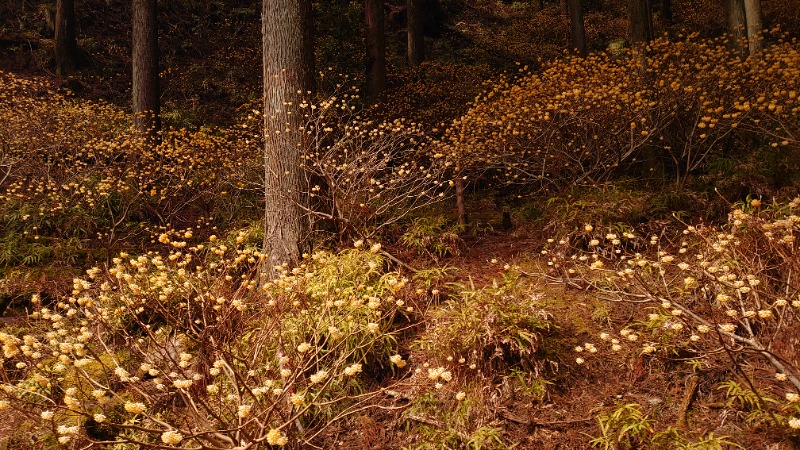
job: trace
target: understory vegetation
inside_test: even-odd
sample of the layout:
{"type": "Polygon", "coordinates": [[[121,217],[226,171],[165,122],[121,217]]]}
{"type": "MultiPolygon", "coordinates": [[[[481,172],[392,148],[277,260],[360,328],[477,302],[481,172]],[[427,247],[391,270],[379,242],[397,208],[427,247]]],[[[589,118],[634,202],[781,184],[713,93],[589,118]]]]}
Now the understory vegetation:
{"type": "MultiPolygon", "coordinates": [[[[0,415],[0,448],[225,449],[277,448],[644,449],[800,448],[800,43],[792,33],[775,26],[758,56],[743,58],[739,44],[698,31],[673,32],[653,41],[644,53],[618,47],[582,58],[553,50],[548,60],[521,62],[499,75],[492,59],[462,68],[444,58],[401,73],[379,104],[365,107],[355,79],[334,68],[321,72],[323,88],[315,101],[302,105],[309,145],[303,151],[306,236],[300,264],[265,269],[262,107],[238,91],[236,108],[221,113],[217,125],[194,124],[198,110],[165,107],[166,128],[155,146],[136,137],[127,111],[112,102],[84,97],[43,77],[0,70],[0,415]],[[466,205],[466,223],[459,223],[456,197],[466,205]]],[[[533,5],[480,4],[513,18],[533,5]]],[[[608,12],[611,32],[589,22],[589,36],[611,35],[618,16],[608,12]]],[[[475,47],[488,54],[498,53],[483,34],[475,32],[475,47]]],[[[320,50],[327,59],[354,50],[331,45],[320,50]]],[[[492,42],[512,53],[517,48],[505,33],[492,42]]],[[[444,50],[456,53],[468,45],[453,39],[444,50]]],[[[479,27],[464,11],[460,28],[479,27]]],[[[687,12],[686,23],[702,22],[687,12]]]]}

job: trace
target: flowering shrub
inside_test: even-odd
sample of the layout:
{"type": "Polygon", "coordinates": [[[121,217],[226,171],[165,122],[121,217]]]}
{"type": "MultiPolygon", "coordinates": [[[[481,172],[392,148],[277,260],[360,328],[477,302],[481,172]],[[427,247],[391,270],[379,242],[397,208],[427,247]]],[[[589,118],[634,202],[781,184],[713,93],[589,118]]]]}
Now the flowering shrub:
{"type": "Polygon", "coordinates": [[[452,123],[443,139],[431,146],[434,157],[441,158],[464,174],[491,174],[504,183],[522,184],[538,189],[553,189],[584,181],[595,182],[606,180],[621,169],[643,162],[645,170],[661,167],[678,182],[697,172],[712,155],[729,155],[748,150],[762,135],[771,146],[797,146],[799,122],[797,60],[800,56],[796,42],[783,42],[767,47],[759,58],[743,60],[727,46],[724,39],[703,40],[690,36],[674,43],[661,38],[650,45],[645,56],[628,51],[616,56],[606,53],[594,54],[584,59],[573,57],[549,63],[539,74],[522,76],[516,83],[504,78],[477,100],[466,114],[452,123]]]}
{"type": "Polygon", "coordinates": [[[800,306],[800,287],[796,279],[799,257],[796,236],[800,228],[800,197],[786,204],[763,205],[758,199],[736,206],[724,226],[689,226],[673,242],[656,235],[647,238],[630,231],[622,233],[598,229],[588,224],[582,230],[551,244],[544,252],[549,258],[549,269],[552,276],[563,282],[593,290],[601,297],[611,301],[629,302],[636,305],[636,318],[615,333],[600,333],[601,343],[588,343],[575,348],[578,363],[582,365],[592,355],[631,347],[649,356],[667,355],[678,349],[705,364],[714,364],[720,354],[727,355],[737,375],[747,379],[751,390],[765,387],[785,399],[772,414],[788,427],[796,430],[800,413],[800,349],[796,331],[800,306]],[[756,355],[761,362],[748,358],[748,371],[741,370],[745,355],[756,355]]]}
{"type": "Polygon", "coordinates": [[[73,264],[79,257],[91,261],[97,259],[95,252],[103,249],[108,257],[121,240],[140,241],[150,235],[143,229],[160,225],[194,224],[198,219],[213,220],[217,215],[226,220],[226,208],[236,204],[240,216],[246,208],[248,193],[232,174],[260,152],[236,130],[168,130],[163,133],[163,142],[154,149],[133,138],[128,129],[129,121],[122,111],[107,105],[76,100],[53,91],[47,83],[0,73],[0,173],[0,259],[0,265],[37,264],[58,256],[73,264]]]}
{"type": "Polygon", "coordinates": [[[266,444],[307,446],[329,425],[380,401],[382,391],[372,388],[371,377],[384,377],[406,362],[395,352],[394,327],[406,323],[404,303],[410,292],[406,278],[386,270],[379,246],[346,250],[338,254],[323,252],[307,255],[296,269],[278,268],[279,278],[261,283],[257,267],[263,256],[255,247],[245,245],[245,231],[236,236],[237,245],[229,247],[212,236],[209,242],[191,244],[191,231],[162,233],[158,240],[173,249],[167,254],[152,252],[136,257],[122,253],[108,269],[91,268],[83,278],[75,278],[71,295],[46,306],[37,296],[27,333],[0,333],[3,352],[1,407],[13,407],[38,422],[37,430],[50,433],[62,444],[74,441],[176,446],[180,445],[247,448],[266,444]]]}
{"type": "Polygon", "coordinates": [[[427,157],[427,138],[419,125],[401,120],[377,123],[353,113],[358,96],[356,91],[330,96],[319,103],[301,105],[307,113],[310,148],[303,156],[302,166],[308,179],[307,193],[313,206],[308,211],[313,219],[333,220],[342,240],[347,233],[362,238],[370,238],[387,226],[408,218],[409,213],[440,201],[453,182],[447,182],[445,167],[427,157]]]}
{"type": "MultiPolygon", "coordinates": [[[[83,259],[90,261],[113,255],[114,249],[146,240],[151,229],[169,225],[177,227],[212,223],[227,223],[260,215],[258,204],[263,192],[263,136],[259,111],[253,111],[239,124],[226,129],[170,130],[162,132],[162,143],[153,148],[132,137],[126,116],[120,111],[107,105],[78,101],[52,91],[46,83],[0,74],[4,82],[0,98],[0,113],[7,125],[0,133],[0,222],[4,231],[0,235],[0,265],[39,264],[60,256],[71,264],[83,259]]],[[[426,138],[419,126],[399,121],[378,124],[355,114],[354,110],[358,97],[354,90],[325,98],[317,104],[301,104],[305,116],[309,147],[304,151],[302,165],[306,175],[305,193],[312,202],[304,208],[310,219],[332,221],[342,240],[349,234],[370,238],[385,226],[403,220],[413,211],[441,200],[449,187],[443,167],[426,158],[426,138]]]]}

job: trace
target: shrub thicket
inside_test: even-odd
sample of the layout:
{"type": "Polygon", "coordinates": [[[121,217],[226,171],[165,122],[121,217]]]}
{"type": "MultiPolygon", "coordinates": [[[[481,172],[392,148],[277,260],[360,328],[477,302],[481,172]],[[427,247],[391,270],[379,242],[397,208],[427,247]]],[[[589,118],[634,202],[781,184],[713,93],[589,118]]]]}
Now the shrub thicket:
{"type": "Polygon", "coordinates": [[[727,223],[721,226],[688,226],[677,236],[642,236],[632,231],[619,232],[586,224],[584,229],[551,243],[542,253],[548,256],[549,273],[561,282],[588,289],[605,300],[635,304],[633,317],[618,330],[599,333],[600,343],[589,343],[576,347],[578,365],[588,361],[589,357],[632,347],[646,357],[682,358],[695,361],[699,367],[728,371],[741,380],[737,389],[727,384],[728,395],[750,393],[755,420],[772,422],[790,431],[800,429],[800,355],[796,331],[800,306],[800,289],[796,277],[799,259],[796,237],[800,227],[800,197],[789,202],[766,205],[757,200],[734,206],[727,223]]]}
{"type": "Polygon", "coordinates": [[[397,384],[389,378],[407,363],[396,352],[395,333],[408,326],[413,308],[405,305],[414,293],[408,280],[398,273],[388,271],[378,244],[333,253],[321,252],[306,256],[297,268],[282,267],[273,282],[260,280],[258,267],[264,257],[249,237],[253,230],[243,230],[231,237],[231,246],[213,236],[207,242],[197,242],[190,232],[161,234],[158,240],[172,250],[164,255],[153,251],[136,257],[121,253],[107,269],[91,268],[84,277],[74,279],[72,294],[46,306],[37,296],[25,333],[0,333],[3,352],[1,408],[14,408],[40,425],[35,430],[64,445],[73,441],[225,448],[271,445],[300,447],[311,444],[330,425],[387,400],[375,383],[397,384]]]}
{"type": "Polygon", "coordinates": [[[517,81],[502,79],[487,93],[476,100],[470,111],[451,125],[443,139],[432,146],[433,156],[446,159],[462,175],[491,173],[505,183],[523,184],[534,189],[556,189],[576,183],[605,181],[624,169],[662,176],[683,184],[689,175],[698,174],[712,155],[738,155],[763,145],[796,147],[800,141],[800,104],[798,98],[798,59],[800,55],[796,41],[779,43],[768,47],[759,56],[743,59],[722,39],[703,40],[690,36],[676,42],[660,39],[652,43],[644,54],[626,51],[619,55],[607,53],[595,54],[584,59],[573,57],[551,63],[539,74],[524,76],[517,81]]]}

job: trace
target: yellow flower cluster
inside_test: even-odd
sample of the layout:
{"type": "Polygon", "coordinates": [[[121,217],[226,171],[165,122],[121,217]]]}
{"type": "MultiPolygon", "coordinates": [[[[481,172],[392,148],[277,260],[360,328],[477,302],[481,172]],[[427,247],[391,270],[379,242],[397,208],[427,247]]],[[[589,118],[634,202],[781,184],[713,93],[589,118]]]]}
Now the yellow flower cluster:
{"type": "MultiPolygon", "coordinates": [[[[14,243],[13,251],[1,252],[0,265],[39,264],[50,258],[62,258],[70,264],[84,249],[113,248],[121,241],[137,242],[143,239],[142,229],[161,224],[181,222],[190,225],[199,216],[201,224],[240,197],[253,197],[253,183],[259,182],[259,175],[246,170],[259,162],[263,148],[248,129],[238,127],[216,130],[164,130],[161,144],[154,147],[138,140],[129,128],[129,118],[124,111],[106,104],[83,101],[55,92],[47,83],[0,72],[0,121],[3,125],[0,142],[0,238],[14,243]]],[[[246,206],[238,205],[240,216],[246,206]]]]}
{"type": "MultiPolygon", "coordinates": [[[[248,230],[200,243],[190,230],[165,230],[157,237],[165,252],[151,251],[137,256],[122,252],[109,267],[88,269],[84,277],[74,278],[69,294],[46,306],[35,296],[29,334],[0,333],[4,359],[15,362],[13,377],[3,368],[2,407],[15,403],[39,410],[42,418],[59,426],[59,437],[73,439],[75,434],[65,418],[77,415],[105,422],[133,420],[133,416],[163,424],[167,429],[142,431],[141,441],[158,440],[172,446],[188,440],[203,440],[210,434],[234,437],[243,430],[279,445],[286,445],[289,437],[276,431],[287,424],[276,412],[290,404],[311,423],[357,401],[365,386],[359,376],[369,363],[372,373],[405,364],[395,354],[394,324],[408,322],[402,305],[415,294],[408,279],[395,272],[388,272],[378,243],[337,253],[319,252],[306,256],[297,268],[278,267],[278,276],[270,282],[262,278],[258,269],[263,256],[255,249],[248,230]],[[183,399],[187,409],[170,409],[160,400],[166,393],[183,399]],[[187,417],[219,417],[215,423],[187,421],[187,417]],[[57,388],[63,395],[49,395],[57,388]]],[[[441,379],[450,378],[449,372],[440,374],[441,379]]]]}
{"type": "Polygon", "coordinates": [[[625,168],[633,168],[646,156],[653,165],[663,163],[679,181],[701,168],[710,155],[733,151],[730,136],[766,135],[774,147],[797,143],[800,118],[800,49],[795,41],[768,46],[758,58],[742,60],[724,39],[705,40],[690,36],[676,42],[660,39],[653,42],[644,55],[631,52],[594,54],[586,58],[568,58],[549,63],[537,74],[524,76],[515,82],[504,77],[477,100],[466,114],[451,123],[443,138],[430,146],[432,158],[441,158],[458,173],[471,174],[489,173],[504,183],[522,184],[543,189],[566,185],[585,180],[601,181],[625,168]]]}

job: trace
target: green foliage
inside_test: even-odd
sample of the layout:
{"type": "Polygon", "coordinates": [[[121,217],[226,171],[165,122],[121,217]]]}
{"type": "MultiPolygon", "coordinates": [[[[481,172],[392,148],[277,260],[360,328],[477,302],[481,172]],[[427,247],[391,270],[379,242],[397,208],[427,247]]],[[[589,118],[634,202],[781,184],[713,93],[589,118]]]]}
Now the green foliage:
{"type": "Polygon", "coordinates": [[[749,411],[761,411],[765,405],[769,403],[776,404],[776,400],[762,394],[754,392],[750,389],[744,387],[739,383],[733,380],[729,380],[720,383],[717,389],[725,391],[728,406],[740,408],[749,411]]]}
{"type": "Polygon", "coordinates": [[[538,376],[532,372],[527,370],[521,370],[518,368],[513,368],[507,377],[513,384],[513,388],[518,389],[525,395],[537,401],[542,401],[548,395],[548,390],[554,383],[538,376]]]}
{"type": "Polygon", "coordinates": [[[653,420],[643,413],[639,404],[630,403],[621,405],[611,412],[599,415],[598,419],[601,435],[591,440],[591,446],[606,449],[632,449],[641,444],[646,444],[646,438],[652,431],[653,420]]]}
{"type": "Polygon", "coordinates": [[[429,327],[423,338],[414,345],[440,356],[462,357],[486,368],[498,368],[521,364],[525,367],[539,348],[544,335],[551,327],[549,314],[541,308],[536,297],[532,297],[523,290],[517,290],[517,278],[508,274],[504,279],[497,281],[492,285],[479,289],[461,286],[460,295],[431,310],[429,327]]]}
{"type": "Polygon", "coordinates": [[[407,447],[407,449],[427,449],[436,448],[447,449],[458,448],[494,450],[502,450],[510,448],[504,436],[504,430],[495,423],[483,424],[488,412],[479,400],[468,397],[461,400],[455,400],[439,391],[431,390],[415,398],[412,404],[404,414],[408,421],[408,426],[420,424],[408,430],[414,435],[415,444],[407,447]]]}
{"type": "Polygon", "coordinates": [[[733,380],[729,380],[720,383],[717,389],[725,392],[727,398],[726,403],[727,407],[736,409],[744,412],[747,421],[752,424],[763,423],[772,423],[779,417],[774,410],[774,406],[780,403],[779,401],[759,391],[754,392],[750,387],[746,387],[733,380]]]}
{"type": "Polygon", "coordinates": [[[732,441],[726,436],[716,436],[710,432],[707,436],[703,436],[699,441],[692,442],[688,442],[681,444],[676,444],[676,450],[723,450],[734,447],[741,449],[746,448],[732,441]]]}
{"type": "Polygon", "coordinates": [[[504,443],[501,428],[486,425],[479,428],[471,434],[466,444],[466,448],[469,450],[490,450],[494,449],[503,450],[511,448],[504,443]]]}
{"type": "Polygon", "coordinates": [[[456,255],[460,254],[459,247],[460,240],[459,235],[463,231],[464,227],[457,224],[449,224],[443,216],[436,216],[434,217],[423,217],[415,218],[401,237],[400,242],[407,246],[412,248],[421,254],[427,255],[435,260],[443,257],[456,255]]]}
{"type": "Polygon", "coordinates": [[[588,187],[573,188],[558,196],[549,198],[546,203],[547,207],[548,227],[558,231],[559,235],[570,229],[564,229],[563,225],[568,224],[579,226],[588,223],[597,223],[612,226],[631,226],[651,217],[651,210],[648,206],[648,200],[650,193],[633,186],[631,182],[624,180],[617,182],[588,187]]]}
{"type": "Polygon", "coordinates": [[[21,264],[28,266],[38,265],[49,260],[53,253],[53,249],[47,246],[37,242],[26,242],[21,234],[9,233],[0,238],[0,267],[21,264]]]}
{"type": "Polygon", "coordinates": [[[744,449],[745,448],[733,441],[727,436],[717,436],[712,433],[701,437],[695,441],[687,438],[682,431],[674,427],[668,427],[665,429],[653,434],[651,448],[657,449],[661,448],[675,450],[724,450],[732,448],[744,449]]]}
{"type": "Polygon", "coordinates": [[[459,269],[455,267],[446,265],[442,267],[433,267],[425,269],[421,269],[416,272],[413,277],[414,281],[422,284],[428,288],[439,284],[452,275],[452,273],[459,269]]]}

